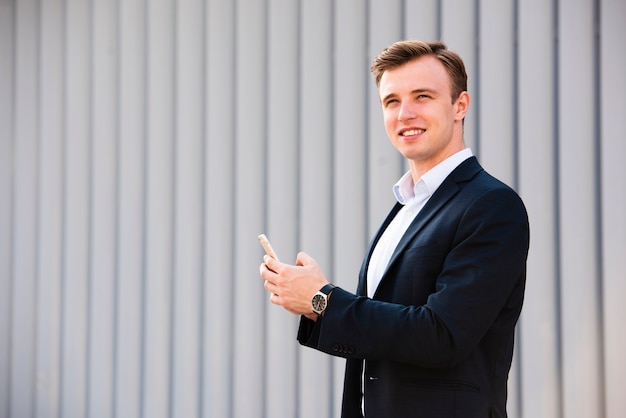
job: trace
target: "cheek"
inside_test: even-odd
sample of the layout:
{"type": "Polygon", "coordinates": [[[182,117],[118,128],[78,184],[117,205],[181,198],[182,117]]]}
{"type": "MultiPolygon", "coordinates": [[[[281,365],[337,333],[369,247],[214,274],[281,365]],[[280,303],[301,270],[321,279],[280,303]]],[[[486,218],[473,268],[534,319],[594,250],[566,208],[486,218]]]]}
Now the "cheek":
{"type": "Polygon", "coordinates": [[[384,122],[385,129],[388,135],[393,133],[394,131],[395,133],[395,128],[397,121],[397,117],[391,112],[384,112],[383,118],[384,118],[383,122],[384,122]]]}

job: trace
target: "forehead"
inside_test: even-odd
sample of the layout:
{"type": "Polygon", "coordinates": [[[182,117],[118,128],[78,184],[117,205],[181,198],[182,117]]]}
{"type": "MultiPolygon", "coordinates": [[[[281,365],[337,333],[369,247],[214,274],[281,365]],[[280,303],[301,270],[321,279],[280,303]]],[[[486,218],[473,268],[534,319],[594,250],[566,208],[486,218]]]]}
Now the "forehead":
{"type": "Polygon", "coordinates": [[[382,75],[380,82],[379,89],[380,97],[384,97],[390,94],[400,94],[417,90],[430,90],[437,91],[443,94],[451,91],[451,82],[450,77],[445,67],[436,57],[429,55],[412,60],[398,67],[385,71],[382,75]]]}

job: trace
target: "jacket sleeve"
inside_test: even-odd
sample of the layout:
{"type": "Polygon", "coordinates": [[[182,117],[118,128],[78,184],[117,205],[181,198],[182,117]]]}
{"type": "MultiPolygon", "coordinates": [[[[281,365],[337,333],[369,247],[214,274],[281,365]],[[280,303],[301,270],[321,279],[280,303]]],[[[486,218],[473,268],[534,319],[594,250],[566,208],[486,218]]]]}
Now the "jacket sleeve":
{"type": "MultiPolygon", "coordinates": [[[[299,342],[332,355],[350,358],[382,359],[430,367],[447,367],[462,361],[487,334],[505,326],[512,331],[520,313],[523,297],[528,240],[528,223],[526,213],[520,199],[512,190],[504,188],[489,191],[472,199],[458,216],[458,220],[446,228],[451,229],[449,247],[442,256],[443,262],[434,277],[396,277],[395,280],[433,280],[433,290],[422,304],[403,304],[357,296],[340,288],[335,289],[324,316],[314,323],[303,317],[298,334],[299,342]]],[[[420,265],[404,267],[403,272],[420,271],[420,265]]],[[[435,225],[430,225],[431,231],[439,231],[434,219],[435,225]]]]}

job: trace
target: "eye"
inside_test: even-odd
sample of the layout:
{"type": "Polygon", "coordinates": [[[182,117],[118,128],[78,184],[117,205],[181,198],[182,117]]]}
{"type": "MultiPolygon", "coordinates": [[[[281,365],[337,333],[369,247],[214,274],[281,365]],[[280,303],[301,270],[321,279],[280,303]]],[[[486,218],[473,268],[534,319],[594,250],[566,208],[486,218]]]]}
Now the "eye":
{"type": "Polygon", "coordinates": [[[397,103],[399,103],[399,100],[394,98],[390,98],[392,99],[389,99],[384,102],[384,106],[387,107],[388,107],[397,103]]]}

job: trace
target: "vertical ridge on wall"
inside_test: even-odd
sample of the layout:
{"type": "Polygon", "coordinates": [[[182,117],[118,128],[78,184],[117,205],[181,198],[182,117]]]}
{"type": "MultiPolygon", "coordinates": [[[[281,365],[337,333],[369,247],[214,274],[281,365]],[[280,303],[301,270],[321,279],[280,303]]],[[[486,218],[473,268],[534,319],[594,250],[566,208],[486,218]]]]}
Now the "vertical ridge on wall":
{"type": "Polygon", "coordinates": [[[12,241],[14,224],[12,217],[13,195],[12,197],[14,132],[13,128],[15,87],[14,78],[14,55],[15,47],[14,39],[15,7],[14,2],[5,1],[0,3],[0,57],[4,57],[0,61],[0,343],[0,368],[0,415],[10,416],[10,396],[12,371],[10,358],[12,342],[10,325],[12,321],[13,302],[12,293],[12,241]]]}
{"type": "MultiPolygon", "coordinates": [[[[512,142],[512,174],[511,187],[520,194],[520,156],[521,152],[519,138],[519,108],[518,103],[520,79],[519,72],[519,0],[512,0],[512,43],[511,47],[512,51],[512,79],[510,103],[511,108],[512,142]]],[[[510,411],[511,418],[522,417],[522,411],[523,400],[522,391],[522,375],[523,371],[522,366],[520,349],[514,350],[508,386],[509,393],[510,393],[507,405],[507,410],[510,411]]],[[[518,348],[522,333],[522,323],[518,320],[517,326],[515,332],[515,339],[518,348]]]]}
{"type": "MultiPolygon", "coordinates": [[[[336,267],[337,247],[333,233],[337,228],[337,221],[334,210],[336,205],[335,180],[338,174],[333,143],[334,144],[338,138],[334,135],[336,129],[337,121],[335,116],[337,111],[335,104],[334,95],[337,90],[337,86],[335,70],[335,46],[337,35],[336,27],[337,17],[334,2],[330,2],[327,13],[331,16],[327,19],[329,22],[329,30],[330,34],[328,43],[329,59],[326,63],[330,79],[328,83],[329,96],[328,101],[329,121],[327,166],[329,173],[328,197],[329,201],[328,208],[329,212],[328,251],[330,255],[326,269],[331,278],[336,267]]],[[[335,369],[337,362],[330,356],[328,363],[328,371],[329,375],[327,389],[330,395],[327,410],[327,414],[331,417],[337,408],[342,397],[337,395],[337,389],[342,390],[344,385],[335,386],[335,369]]]]}
{"type": "Polygon", "coordinates": [[[145,375],[145,364],[143,360],[146,356],[146,337],[147,321],[146,314],[148,278],[147,274],[148,246],[147,241],[149,236],[148,227],[148,182],[149,167],[148,152],[150,140],[148,133],[149,111],[149,85],[147,76],[149,72],[149,23],[148,16],[149,2],[145,1],[143,5],[143,18],[141,30],[143,41],[141,57],[144,68],[144,75],[141,81],[143,111],[141,122],[144,136],[143,141],[141,174],[142,178],[140,191],[142,209],[141,232],[142,249],[140,262],[141,275],[138,286],[142,289],[138,299],[138,321],[141,327],[138,333],[138,373],[137,380],[138,392],[136,402],[138,416],[145,416],[144,408],[146,388],[145,375]]]}
{"type": "Polygon", "coordinates": [[[198,262],[199,273],[197,298],[198,302],[198,339],[197,343],[198,359],[197,369],[198,379],[196,406],[199,418],[206,415],[203,397],[205,390],[205,383],[210,379],[204,374],[206,358],[205,354],[207,346],[205,344],[206,338],[205,334],[206,326],[206,301],[204,297],[207,288],[205,279],[207,275],[207,267],[203,259],[207,250],[207,237],[205,233],[207,224],[205,215],[207,211],[207,198],[206,194],[207,188],[207,148],[206,140],[208,133],[207,124],[205,120],[208,105],[207,90],[208,83],[206,76],[208,68],[207,50],[208,40],[207,42],[208,31],[206,18],[208,9],[207,3],[203,1],[199,8],[200,9],[199,18],[201,23],[200,38],[201,50],[199,54],[202,58],[199,64],[200,72],[200,98],[202,111],[199,116],[201,134],[199,140],[201,166],[199,170],[201,188],[198,192],[201,197],[199,203],[201,210],[199,214],[200,220],[200,226],[199,230],[201,246],[198,262]]]}
{"type": "Polygon", "coordinates": [[[559,80],[562,64],[559,55],[562,44],[560,30],[562,20],[560,14],[561,4],[559,0],[553,0],[553,8],[554,68],[553,75],[554,110],[552,115],[554,122],[553,132],[554,138],[554,154],[553,169],[555,204],[554,222],[555,244],[554,257],[556,266],[555,277],[555,285],[557,294],[553,297],[557,308],[556,316],[557,324],[555,331],[557,335],[557,344],[558,351],[555,363],[558,367],[558,411],[563,417],[565,413],[564,372],[564,361],[563,357],[564,345],[564,340],[562,328],[563,308],[563,290],[564,286],[563,267],[561,262],[563,250],[562,227],[560,220],[560,215],[563,205],[560,193],[561,181],[561,163],[560,156],[562,144],[561,127],[559,116],[562,110],[562,103],[560,99],[561,87],[559,80]]]}
{"type": "Polygon", "coordinates": [[[595,291],[596,298],[595,302],[596,316],[597,321],[595,325],[598,344],[598,388],[599,416],[606,417],[605,392],[606,394],[605,379],[606,372],[604,355],[605,351],[605,338],[603,327],[604,320],[603,315],[603,283],[604,277],[602,265],[603,244],[602,217],[602,201],[601,144],[601,128],[600,117],[601,113],[600,88],[600,28],[600,0],[592,0],[592,53],[593,101],[592,105],[593,113],[593,163],[594,213],[595,217],[593,227],[595,233],[593,238],[597,244],[594,248],[596,286],[595,291]]]}
{"type": "Polygon", "coordinates": [[[562,204],[559,194],[559,188],[561,176],[559,155],[561,151],[561,130],[558,120],[561,109],[559,98],[560,92],[559,77],[561,65],[559,58],[560,34],[559,0],[553,0],[551,9],[552,15],[552,35],[554,47],[551,59],[553,66],[553,71],[551,72],[554,107],[550,115],[553,121],[552,130],[554,144],[553,151],[552,171],[554,200],[553,217],[554,249],[552,259],[555,265],[555,270],[554,278],[556,294],[552,297],[556,307],[556,325],[554,331],[556,336],[557,356],[553,363],[558,372],[558,389],[556,395],[558,402],[558,413],[563,414],[564,410],[563,369],[564,365],[562,355],[564,348],[563,336],[561,331],[562,321],[562,306],[563,270],[560,261],[562,253],[561,225],[559,220],[562,204]]]}

